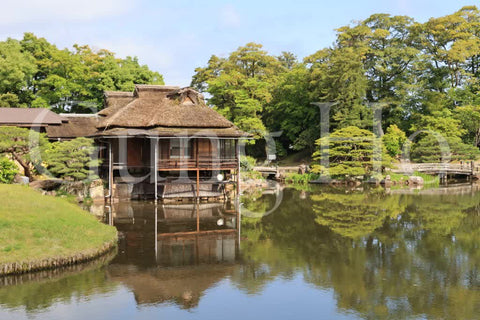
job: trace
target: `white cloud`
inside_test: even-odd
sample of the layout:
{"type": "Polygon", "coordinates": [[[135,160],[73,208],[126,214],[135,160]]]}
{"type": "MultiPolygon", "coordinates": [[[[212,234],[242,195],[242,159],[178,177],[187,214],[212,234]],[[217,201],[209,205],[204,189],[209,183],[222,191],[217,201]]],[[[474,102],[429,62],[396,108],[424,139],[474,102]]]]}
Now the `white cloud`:
{"type": "Polygon", "coordinates": [[[228,5],[221,8],[220,11],[219,17],[221,26],[225,27],[234,28],[240,27],[241,23],[241,18],[239,14],[235,8],[231,5],[228,5]]]}
{"type": "Polygon", "coordinates": [[[85,21],[103,17],[113,16],[125,13],[132,9],[132,5],[133,1],[123,0],[84,0],[80,1],[64,0],[18,0],[14,1],[5,1],[2,5],[0,12],[0,24],[5,25],[12,24],[38,22],[59,21],[85,21]]]}

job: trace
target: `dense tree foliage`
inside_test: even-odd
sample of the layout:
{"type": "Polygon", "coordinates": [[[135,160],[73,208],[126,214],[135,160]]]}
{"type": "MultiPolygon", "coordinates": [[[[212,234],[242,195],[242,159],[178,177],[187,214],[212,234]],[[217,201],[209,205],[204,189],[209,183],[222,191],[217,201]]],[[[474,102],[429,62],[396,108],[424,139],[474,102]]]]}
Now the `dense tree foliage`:
{"type": "Polygon", "coordinates": [[[313,154],[314,160],[322,160],[322,157],[328,157],[329,167],[323,167],[319,165],[312,166],[312,171],[318,173],[324,173],[333,176],[365,176],[363,175],[371,176],[381,172],[382,167],[389,165],[390,159],[385,148],[382,143],[382,141],[371,132],[354,126],[350,126],[335,131],[327,137],[322,138],[317,140],[317,144],[326,148],[329,153],[319,150],[313,154]],[[376,168],[378,172],[374,172],[376,168]]]}
{"type": "Polygon", "coordinates": [[[132,91],[135,83],[148,84],[163,84],[163,77],[159,73],[151,71],[147,66],[140,65],[136,57],[117,58],[112,52],[103,49],[99,50],[94,50],[87,45],[74,45],[73,50],[65,49],[60,49],[43,38],[38,37],[31,33],[25,33],[22,40],[8,39],[0,43],[0,107],[49,107],[58,112],[73,112],[88,113],[103,107],[103,90],[119,90],[132,91]]]}
{"type": "Polygon", "coordinates": [[[0,183],[11,183],[14,181],[15,175],[19,172],[18,168],[14,162],[13,162],[9,159],[1,155],[0,160],[0,183]]]}
{"type": "Polygon", "coordinates": [[[405,132],[399,129],[397,125],[393,124],[388,127],[386,131],[386,134],[382,136],[382,141],[388,153],[391,157],[395,158],[401,155],[404,148],[409,146],[405,144],[408,142],[405,132]]]}
{"type": "Polygon", "coordinates": [[[33,180],[33,170],[41,164],[41,155],[43,150],[49,143],[44,134],[41,134],[35,131],[24,128],[10,127],[3,126],[5,127],[0,127],[0,154],[8,155],[19,164],[23,168],[25,176],[26,176],[33,180]]]}
{"type": "Polygon", "coordinates": [[[262,137],[265,132],[265,126],[262,120],[265,105],[272,100],[272,91],[279,75],[290,65],[294,63],[286,53],[281,59],[268,55],[266,51],[262,50],[262,44],[249,43],[245,46],[239,48],[230,54],[228,58],[211,57],[206,68],[197,68],[191,84],[202,91],[207,88],[211,96],[210,103],[221,113],[243,130],[254,133],[256,137],[262,137]]]}
{"type": "MultiPolygon", "coordinates": [[[[16,161],[23,169],[23,174],[33,180],[35,173],[48,174],[58,178],[74,180],[82,180],[90,178],[95,178],[93,171],[99,165],[99,161],[95,155],[96,148],[92,139],[84,138],[78,138],[68,141],[60,141],[51,143],[47,140],[46,136],[35,131],[24,128],[10,127],[5,126],[0,128],[0,175],[5,175],[5,179],[11,179],[11,168],[8,164],[5,155],[16,161]]],[[[13,176],[19,170],[14,170],[13,176]]],[[[1,177],[0,181],[4,181],[1,177]]]]}
{"type": "MultiPolygon", "coordinates": [[[[311,152],[315,151],[315,141],[320,137],[320,110],[311,102],[326,102],[333,103],[329,113],[330,132],[351,126],[373,131],[378,138],[390,127],[388,136],[383,139],[391,156],[398,157],[406,136],[411,136],[419,130],[431,130],[443,136],[451,145],[451,159],[475,159],[480,141],[480,12],[475,6],[467,6],[454,13],[420,23],[407,16],[393,16],[386,14],[375,14],[355,24],[338,28],[336,41],[331,47],[321,49],[299,62],[292,53],[284,53],[280,56],[269,55],[259,44],[250,43],[233,52],[226,58],[212,56],[205,68],[197,68],[192,82],[193,86],[208,93],[210,104],[234,121],[242,129],[258,133],[267,130],[284,132],[278,140],[288,152],[307,150],[311,152]]],[[[412,149],[412,154],[433,142],[431,135],[424,133],[417,133],[412,149]]],[[[414,161],[440,161],[439,149],[431,147],[428,156],[416,156],[414,161]]]]}
{"type": "Polygon", "coordinates": [[[94,157],[94,153],[96,150],[93,139],[83,138],[77,138],[69,141],[62,141],[51,143],[45,151],[45,161],[47,165],[47,169],[55,176],[61,178],[80,181],[89,178],[95,178],[92,169],[99,166],[99,160],[94,157]]]}
{"type": "MultiPolygon", "coordinates": [[[[301,152],[314,153],[320,134],[320,110],[313,102],[329,103],[331,107],[328,114],[329,132],[353,126],[373,132],[377,139],[387,133],[382,140],[391,156],[399,158],[405,141],[404,136],[416,136],[410,151],[413,161],[438,161],[442,158],[436,135],[440,135],[450,146],[449,158],[453,160],[472,159],[477,157],[480,140],[480,12],[475,6],[467,6],[451,14],[420,23],[409,17],[374,14],[362,21],[336,29],[336,40],[331,47],[323,48],[299,61],[292,52],[283,52],[277,56],[267,53],[259,43],[247,43],[224,57],[212,55],[206,66],[195,69],[192,86],[207,94],[209,104],[243,130],[253,133],[256,138],[262,138],[267,131],[282,131],[281,136],[277,138],[277,149],[285,153],[301,152]]],[[[139,64],[137,58],[120,59],[107,50],[93,50],[88,46],[74,45],[72,49],[60,49],[46,40],[26,32],[22,40],[8,39],[0,43],[0,107],[49,107],[58,112],[89,112],[102,105],[103,90],[132,90],[135,83],[163,83],[162,76],[139,64]]]]}

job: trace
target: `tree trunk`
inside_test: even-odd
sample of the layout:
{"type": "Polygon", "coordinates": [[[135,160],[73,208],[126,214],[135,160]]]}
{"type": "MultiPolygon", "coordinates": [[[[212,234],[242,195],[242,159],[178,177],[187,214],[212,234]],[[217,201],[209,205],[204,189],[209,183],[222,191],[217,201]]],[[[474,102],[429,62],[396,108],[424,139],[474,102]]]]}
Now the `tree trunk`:
{"type": "Polygon", "coordinates": [[[24,162],[23,159],[14,152],[12,152],[12,155],[17,162],[21,165],[24,170],[24,174],[28,177],[30,181],[32,181],[34,180],[30,168],[29,163],[24,162]]]}

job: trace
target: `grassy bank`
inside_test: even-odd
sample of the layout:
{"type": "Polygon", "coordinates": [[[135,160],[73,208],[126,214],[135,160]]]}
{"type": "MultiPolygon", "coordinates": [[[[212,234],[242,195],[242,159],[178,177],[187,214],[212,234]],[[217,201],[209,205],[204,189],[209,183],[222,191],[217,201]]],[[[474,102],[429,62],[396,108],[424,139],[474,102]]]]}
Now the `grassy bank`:
{"type": "Polygon", "coordinates": [[[16,185],[0,185],[0,274],[15,273],[48,268],[54,266],[67,265],[93,258],[103,253],[116,244],[117,234],[115,228],[100,223],[92,216],[75,205],[64,199],[41,195],[40,193],[27,187],[16,185]]]}

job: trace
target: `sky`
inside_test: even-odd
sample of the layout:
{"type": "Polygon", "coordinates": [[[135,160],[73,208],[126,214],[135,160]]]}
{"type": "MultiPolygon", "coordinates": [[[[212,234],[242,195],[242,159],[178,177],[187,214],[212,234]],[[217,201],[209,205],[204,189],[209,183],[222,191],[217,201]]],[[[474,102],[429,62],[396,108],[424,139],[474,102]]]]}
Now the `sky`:
{"type": "Polygon", "coordinates": [[[373,13],[387,13],[393,15],[407,15],[422,23],[430,18],[450,14],[467,5],[479,5],[477,0],[372,0],[263,1],[257,0],[229,1],[210,0],[197,1],[175,0],[83,0],[79,1],[63,0],[23,0],[3,1],[0,13],[0,41],[9,38],[21,39],[24,32],[32,32],[63,48],[72,48],[73,44],[87,44],[96,49],[104,48],[114,52],[120,57],[137,56],[141,64],[147,64],[150,69],[160,72],[168,85],[189,86],[195,68],[205,66],[212,54],[225,57],[237,48],[249,42],[261,43],[270,54],[278,55],[283,51],[294,52],[300,59],[326,47],[331,46],[335,39],[335,29],[367,18],[373,13]]]}

